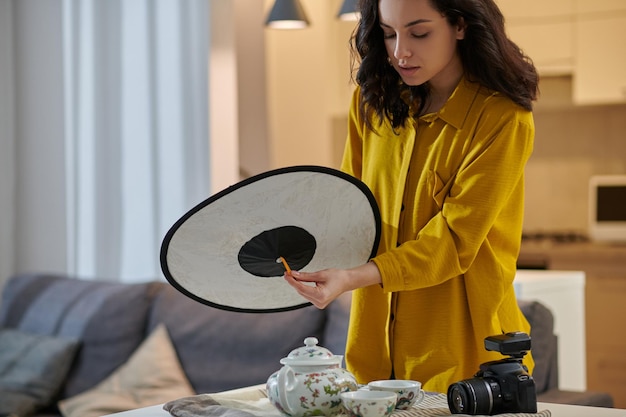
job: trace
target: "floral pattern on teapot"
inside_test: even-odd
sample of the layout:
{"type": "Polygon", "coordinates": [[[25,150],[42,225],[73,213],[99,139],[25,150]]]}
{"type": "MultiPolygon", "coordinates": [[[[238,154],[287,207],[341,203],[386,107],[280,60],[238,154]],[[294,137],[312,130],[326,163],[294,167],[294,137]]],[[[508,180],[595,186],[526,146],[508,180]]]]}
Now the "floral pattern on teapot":
{"type": "Polygon", "coordinates": [[[354,377],[351,373],[339,366],[342,360],[341,356],[332,355],[326,349],[315,346],[318,340],[314,338],[306,338],[305,346],[291,352],[288,357],[280,361],[285,365],[269,377],[266,387],[270,402],[284,415],[288,417],[305,417],[340,414],[342,411],[341,392],[357,390],[358,386],[354,377]]]}
{"type": "MultiPolygon", "coordinates": [[[[276,390],[278,390],[277,373],[273,374],[268,381],[267,385],[268,395],[272,404],[283,414],[290,417],[300,416],[304,417],[339,414],[342,411],[340,393],[347,391],[352,391],[358,388],[357,384],[353,381],[348,380],[342,375],[337,375],[335,371],[329,370],[329,371],[304,374],[296,372],[295,375],[298,379],[302,378],[302,382],[307,391],[299,395],[297,405],[298,409],[294,412],[290,412],[284,409],[278,400],[279,396],[276,390]],[[273,390],[273,394],[269,392],[273,390]]],[[[341,368],[335,367],[336,371],[341,368]]]]}

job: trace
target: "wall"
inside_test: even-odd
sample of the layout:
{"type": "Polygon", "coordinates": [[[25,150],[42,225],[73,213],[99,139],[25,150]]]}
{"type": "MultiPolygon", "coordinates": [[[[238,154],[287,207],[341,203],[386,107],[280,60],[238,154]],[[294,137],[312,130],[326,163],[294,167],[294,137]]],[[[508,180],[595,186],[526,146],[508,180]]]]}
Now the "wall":
{"type": "Polygon", "coordinates": [[[218,192],[243,178],[266,171],[271,168],[270,155],[270,144],[268,129],[268,107],[267,103],[265,42],[263,20],[265,6],[263,2],[256,0],[211,0],[211,19],[210,84],[208,93],[210,98],[209,113],[211,152],[211,194],[218,192]]]}
{"type": "Polygon", "coordinates": [[[536,129],[535,150],[528,164],[526,175],[527,179],[525,225],[525,230],[532,232],[553,231],[571,233],[586,233],[587,223],[588,182],[591,175],[604,174],[626,174],[626,104],[594,106],[573,106],[572,101],[572,77],[545,77],[540,81],[541,95],[535,107],[535,119],[536,129]]]}
{"type": "MultiPolygon", "coordinates": [[[[348,40],[356,22],[339,21],[335,16],[341,5],[341,0],[300,0],[311,21],[311,27],[301,30],[285,30],[265,29],[267,76],[267,89],[270,141],[270,163],[272,167],[278,167],[303,164],[313,164],[338,167],[336,139],[343,143],[345,137],[337,139],[333,134],[333,117],[347,112],[351,91],[348,40]]],[[[265,0],[265,16],[273,5],[273,0],[265,0]]]]}
{"type": "Polygon", "coordinates": [[[208,75],[209,79],[207,95],[209,96],[208,114],[209,124],[209,167],[212,193],[227,187],[238,180],[239,175],[237,167],[239,150],[238,141],[238,120],[237,113],[238,99],[237,95],[238,87],[237,83],[238,69],[236,46],[236,26],[232,23],[236,21],[235,2],[228,0],[216,0],[211,2],[209,14],[211,22],[210,29],[210,52],[208,75]]]}
{"type": "MultiPolygon", "coordinates": [[[[239,173],[241,177],[246,177],[270,170],[270,155],[268,125],[268,112],[266,79],[267,75],[266,66],[264,29],[262,19],[265,12],[265,6],[262,1],[254,0],[235,0],[235,27],[236,33],[234,41],[236,46],[237,78],[238,125],[239,173]]],[[[219,140],[214,136],[211,140],[219,140]]]]}

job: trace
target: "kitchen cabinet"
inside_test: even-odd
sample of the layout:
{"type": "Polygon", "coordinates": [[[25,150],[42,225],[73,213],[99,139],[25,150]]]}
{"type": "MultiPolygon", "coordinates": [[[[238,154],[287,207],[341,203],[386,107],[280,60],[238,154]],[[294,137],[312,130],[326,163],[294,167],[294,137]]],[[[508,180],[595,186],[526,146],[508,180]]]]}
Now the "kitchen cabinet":
{"type": "MultiPolygon", "coordinates": [[[[626,315],[626,244],[605,244],[589,242],[558,242],[548,239],[533,241],[523,241],[520,255],[519,263],[556,270],[584,271],[585,275],[585,322],[580,324],[586,329],[586,358],[587,390],[607,392],[613,396],[616,407],[626,408],[626,355],[626,325],[623,320],[626,315]]],[[[574,367],[579,365],[569,364],[574,367]]]]}
{"type": "Polygon", "coordinates": [[[574,45],[574,53],[576,60],[573,89],[574,99],[575,104],[605,104],[626,102],[626,44],[624,40],[626,36],[626,2],[622,0],[577,0],[577,18],[574,45]]]}
{"type": "Polygon", "coordinates": [[[576,0],[529,0],[522,1],[516,0],[496,0],[506,20],[506,28],[509,36],[533,61],[539,72],[543,75],[568,75],[572,73],[574,64],[574,41],[576,0]]]}
{"type": "Polygon", "coordinates": [[[562,75],[573,75],[573,103],[583,105],[626,103],[626,44],[623,40],[626,36],[626,0],[551,0],[547,2],[543,0],[496,0],[506,18],[506,28],[509,36],[533,61],[541,76],[562,75]]]}

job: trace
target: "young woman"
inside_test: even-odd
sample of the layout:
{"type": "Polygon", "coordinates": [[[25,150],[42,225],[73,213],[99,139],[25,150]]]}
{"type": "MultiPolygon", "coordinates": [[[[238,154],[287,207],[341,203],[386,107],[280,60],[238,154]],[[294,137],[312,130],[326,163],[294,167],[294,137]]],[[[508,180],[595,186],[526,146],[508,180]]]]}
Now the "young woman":
{"type": "MultiPolygon", "coordinates": [[[[321,309],[343,292],[354,290],[346,356],[347,367],[362,382],[391,378],[420,380],[427,390],[445,392],[450,384],[473,376],[482,362],[503,358],[500,354],[484,350],[484,337],[514,331],[530,332],[529,325],[518,308],[513,287],[523,221],[524,167],[532,151],[534,132],[531,104],[537,93],[537,74],[530,60],[506,37],[503,17],[493,0],[361,0],[361,18],[352,43],[360,58],[349,119],[349,129],[342,169],[366,183],[372,191],[380,208],[383,226],[378,255],[365,265],[347,270],[332,269],[307,273],[294,271],[284,278],[302,295],[321,309]]],[[[532,358],[528,354],[524,362],[532,370],[532,358]]]]}

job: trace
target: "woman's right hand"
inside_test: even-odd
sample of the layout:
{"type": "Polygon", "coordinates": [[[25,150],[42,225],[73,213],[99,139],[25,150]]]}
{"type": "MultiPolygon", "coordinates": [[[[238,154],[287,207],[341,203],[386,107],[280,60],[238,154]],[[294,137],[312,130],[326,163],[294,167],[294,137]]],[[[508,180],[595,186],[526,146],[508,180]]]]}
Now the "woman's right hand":
{"type": "Polygon", "coordinates": [[[323,309],[341,294],[348,291],[367,286],[382,283],[381,275],[376,265],[372,261],[358,267],[350,269],[328,269],[315,272],[306,272],[292,271],[284,275],[285,280],[302,296],[318,308],[323,309]]]}

